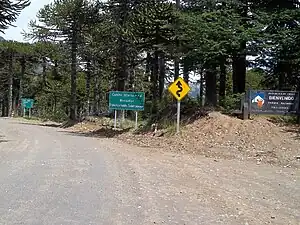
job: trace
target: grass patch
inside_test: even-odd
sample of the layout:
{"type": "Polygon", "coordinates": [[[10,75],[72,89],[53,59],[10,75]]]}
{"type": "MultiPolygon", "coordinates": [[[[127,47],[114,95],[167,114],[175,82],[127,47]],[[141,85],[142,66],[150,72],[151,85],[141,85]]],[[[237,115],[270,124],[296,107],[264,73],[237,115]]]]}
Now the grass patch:
{"type": "Polygon", "coordinates": [[[41,118],[35,117],[13,117],[16,119],[23,121],[38,122],[36,123],[40,122],[44,122],[41,118]]]}
{"type": "Polygon", "coordinates": [[[272,121],[275,123],[293,124],[296,124],[297,122],[297,116],[271,116],[270,119],[272,121]]]}
{"type": "Polygon", "coordinates": [[[276,124],[289,125],[297,125],[297,116],[289,115],[284,116],[280,115],[267,115],[263,116],[265,117],[271,122],[276,124]]]}

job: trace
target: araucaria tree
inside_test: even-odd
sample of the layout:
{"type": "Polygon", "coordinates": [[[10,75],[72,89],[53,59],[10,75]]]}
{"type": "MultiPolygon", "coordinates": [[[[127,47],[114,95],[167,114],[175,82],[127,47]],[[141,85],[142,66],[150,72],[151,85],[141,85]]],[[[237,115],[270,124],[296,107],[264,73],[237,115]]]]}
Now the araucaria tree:
{"type": "Polygon", "coordinates": [[[84,43],[84,32],[86,32],[93,28],[98,21],[97,20],[99,13],[99,8],[100,4],[86,0],[57,0],[39,11],[37,16],[42,25],[39,25],[33,22],[31,24],[32,32],[32,36],[38,38],[42,36],[47,40],[56,41],[56,42],[61,41],[65,42],[65,46],[68,47],[70,54],[71,78],[70,107],[70,120],[76,120],[77,114],[76,112],[77,108],[76,95],[77,97],[77,79],[78,57],[78,47],[84,43]]]}
{"type": "Polygon", "coordinates": [[[167,85],[180,75],[194,88],[193,95],[198,97],[188,102],[189,98],[182,102],[183,114],[193,112],[204,105],[212,107],[221,107],[226,110],[239,106],[240,99],[247,89],[267,89],[293,90],[300,89],[299,64],[300,17],[298,1],[280,0],[263,1],[259,0],[176,0],[172,1],[162,0],[110,0],[106,1],[74,0],[56,0],[40,10],[37,16],[38,21],[30,23],[30,30],[26,37],[37,41],[27,46],[17,47],[18,43],[5,42],[0,45],[1,60],[0,83],[0,94],[2,115],[7,115],[7,111],[13,111],[21,97],[33,97],[36,101],[35,107],[37,115],[57,120],[77,119],[83,115],[97,115],[108,109],[108,95],[109,90],[130,91],[143,91],[146,95],[145,111],[141,114],[144,118],[159,120],[162,116],[169,117],[174,109],[174,103],[166,90],[167,85]]]}
{"type": "Polygon", "coordinates": [[[15,22],[18,16],[22,10],[26,7],[30,5],[30,1],[28,0],[19,0],[14,2],[10,0],[1,0],[0,5],[0,32],[2,32],[10,26],[11,26],[13,22],[15,22]]]}

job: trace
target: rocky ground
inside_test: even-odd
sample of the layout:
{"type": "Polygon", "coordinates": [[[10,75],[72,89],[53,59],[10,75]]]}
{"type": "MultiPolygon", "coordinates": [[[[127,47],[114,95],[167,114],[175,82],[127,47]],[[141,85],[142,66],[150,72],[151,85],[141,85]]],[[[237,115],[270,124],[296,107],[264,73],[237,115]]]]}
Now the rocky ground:
{"type": "Polygon", "coordinates": [[[300,127],[275,124],[264,117],[259,117],[245,121],[216,112],[212,112],[206,117],[199,119],[188,125],[182,128],[180,135],[170,135],[166,131],[162,130],[140,134],[134,134],[125,130],[114,131],[106,123],[94,122],[84,122],[68,128],[69,131],[78,132],[82,133],[88,136],[94,136],[115,137],[128,143],[153,150],[168,151],[175,153],[198,155],[202,155],[219,159],[223,158],[253,161],[258,164],[264,163],[275,164],[287,167],[300,167],[300,127]]]}

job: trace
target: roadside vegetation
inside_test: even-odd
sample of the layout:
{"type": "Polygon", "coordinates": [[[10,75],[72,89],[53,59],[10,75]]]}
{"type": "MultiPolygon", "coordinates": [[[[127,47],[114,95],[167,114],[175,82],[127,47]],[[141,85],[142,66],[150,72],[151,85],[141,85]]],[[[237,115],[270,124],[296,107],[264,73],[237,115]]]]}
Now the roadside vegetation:
{"type": "MultiPolygon", "coordinates": [[[[164,117],[169,118],[177,112],[175,102],[165,88],[180,75],[193,87],[197,87],[193,97],[186,98],[183,103],[183,116],[199,111],[203,107],[215,108],[227,112],[239,108],[240,98],[248,88],[259,89],[298,90],[299,84],[299,17],[298,3],[290,1],[263,1],[257,0],[239,1],[213,0],[199,1],[193,0],[172,2],[163,0],[131,1],[110,0],[106,2],[81,0],[55,1],[41,9],[37,15],[37,21],[30,21],[30,31],[24,35],[31,43],[22,43],[7,41],[0,41],[1,64],[0,77],[1,116],[21,115],[20,104],[21,97],[33,98],[35,102],[33,115],[61,122],[67,119],[78,120],[88,116],[107,115],[108,107],[108,91],[113,90],[142,91],[146,93],[146,104],[145,111],[141,113],[141,119],[152,123],[160,120],[164,117]]],[[[126,118],[132,118],[134,113],[126,112],[126,118]]]]}

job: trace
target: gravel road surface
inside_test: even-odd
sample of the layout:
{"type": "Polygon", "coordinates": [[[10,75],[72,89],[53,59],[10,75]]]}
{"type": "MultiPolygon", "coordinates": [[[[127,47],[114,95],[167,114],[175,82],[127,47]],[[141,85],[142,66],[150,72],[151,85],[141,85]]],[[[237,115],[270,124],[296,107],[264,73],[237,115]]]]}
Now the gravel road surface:
{"type": "Polygon", "coordinates": [[[130,146],[113,139],[99,139],[81,136],[69,133],[59,128],[26,124],[16,120],[2,118],[0,124],[0,225],[7,225],[87,225],[91,224],[116,225],[122,224],[127,225],[173,224],[187,225],[206,224],[231,224],[253,225],[264,224],[280,224],[284,225],[293,224],[300,225],[300,174],[298,169],[274,167],[236,161],[216,160],[204,158],[193,158],[188,155],[174,155],[130,146]]]}

